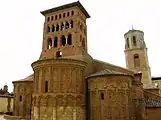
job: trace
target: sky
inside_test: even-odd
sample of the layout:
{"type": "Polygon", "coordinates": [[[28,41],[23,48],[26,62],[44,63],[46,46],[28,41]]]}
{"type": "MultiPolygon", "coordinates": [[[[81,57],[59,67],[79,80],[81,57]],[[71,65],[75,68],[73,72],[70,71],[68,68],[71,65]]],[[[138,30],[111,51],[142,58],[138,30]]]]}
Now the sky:
{"type": "MultiPolygon", "coordinates": [[[[161,62],[161,53],[160,55],[161,47],[161,38],[160,34],[161,22],[161,13],[160,15],[161,7],[161,0],[79,0],[91,16],[87,21],[88,45],[88,52],[93,58],[108,62],[119,66],[126,67],[125,63],[124,48],[125,45],[124,34],[133,27],[134,29],[138,29],[144,31],[144,39],[148,48],[148,57],[152,75],[156,77],[161,75],[160,69],[161,67],[160,60],[161,62]]],[[[0,62],[0,79],[0,87],[3,87],[6,83],[9,87],[10,92],[13,88],[12,81],[19,80],[24,78],[33,73],[31,63],[38,60],[42,48],[43,30],[44,16],[40,14],[40,10],[41,11],[76,1],[77,0],[2,0],[0,2],[0,53],[1,57],[0,62]]]]}

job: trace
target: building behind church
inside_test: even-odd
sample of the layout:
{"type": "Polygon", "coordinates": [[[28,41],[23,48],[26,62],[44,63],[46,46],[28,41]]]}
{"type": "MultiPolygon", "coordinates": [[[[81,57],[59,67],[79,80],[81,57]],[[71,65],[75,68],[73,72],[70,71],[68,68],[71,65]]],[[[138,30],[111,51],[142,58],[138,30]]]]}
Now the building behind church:
{"type": "Polygon", "coordinates": [[[22,119],[29,120],[155,120],[161,120],[161,99],[159,89],[156,85],[156,83],[153,84],[151,76],[151,72],[148,61],[147,48],[144,39],[144,31],[133,29],[124,34],[125,40],[125,48],[126,68],[121,67],[92,58],[88,53],[87,43],[87,28],[86,19],[91,17],[79,1],[68,4],[43,11],[41,13],[45,18],[43,32],[42,50],[39,59],[31,64],[34,73],[26,78],[18,81],[13,81],[14,87],[14,96],[13,115],[5,115],[5,120],[11,120],[15,119],[18,120],[22,119]]]}
{"type": "Polygon", "coordinates": [[[8,113],[9,114],[13,112],[13,94],[8,92],[8,86],[6,85],[4,85],[4,87],[0,89],[0,114],[8,113]]]}

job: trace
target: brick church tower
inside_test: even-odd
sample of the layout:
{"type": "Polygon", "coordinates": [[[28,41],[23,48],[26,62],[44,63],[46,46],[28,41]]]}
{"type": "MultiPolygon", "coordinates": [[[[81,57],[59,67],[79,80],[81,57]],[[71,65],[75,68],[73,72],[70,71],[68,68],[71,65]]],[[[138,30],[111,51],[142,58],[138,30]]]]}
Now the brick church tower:
{"type": "Polygon", "coordinates": [[[137,72],[141,72],[142,74],[142,83],[145,84],[149,84],[153,83],[151,81],[151,71],[149,65],[147,52],[147,48],[144,40],[144,32],[139,30],[135,30],[133,29],[131,30],[130,30],[126,33],[124,34],[125,40],[125,50],[126,66],[127,68],[133,70],[137,72]]]}
{"type": "Polygon", "coordinates": [[[87,28],[86,23],[86,19],[90,17],[89,15],[84,8],[79,2],[74,2],[76,3],[69,4],[51,9],[44,11],[40,12],[45,16],[44,28],[43,37],[43,42],[42,51],[40,59],[44,59],[69,56],[78,55],[87,54],[87,32],[86,34],[87,28]]]}

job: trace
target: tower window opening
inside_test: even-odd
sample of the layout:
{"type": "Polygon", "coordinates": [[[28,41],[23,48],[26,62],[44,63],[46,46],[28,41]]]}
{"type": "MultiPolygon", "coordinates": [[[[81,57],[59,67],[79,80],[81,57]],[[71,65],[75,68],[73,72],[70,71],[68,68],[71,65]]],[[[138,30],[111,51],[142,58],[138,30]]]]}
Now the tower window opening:
{"type": "Polygon", "coordinates": [[[58,45],[58,38],[56,36],[54,39],[54,47],[57,47],[58,45]]]}
{"type": "Polygon", "coordinates": [[[73,20],[71,20],[70,23],[70,28],[73,28],[73,20]]]}
{"type": "Polygon", "coordinates": [[[133,45],[136,46],[136,36],[133,36],[133,45]]]}
{"type": "Polygon", "coordinates": [[[134,57],[134,67],[139,67],[140,65],[140,59],[138,54],[135,54],[134,57]]]}
{"type": "Polygon", "coordinates": [[[56,31],[55,30],[55,26],[53,24],[52,26],[52,32],[56,31]]]}
{"type": "Polygon", "coordinates": [[[47,33],[51,32],[50,31],[50,26],[47,26],[47,33]]]}
{"type": "Polygon", "coordinates": [[[45,81],[45,93],[48,92],[48,81],[45,81]]]}
{"type": "Polygon", "coordinates": [[[55,17],[55,20],[57,20],[57,14],[55,17]]]}
{"type": "Polygon", "coordinates": [[[22,96],[20,94],[20,98],[19,99],[21,103],[22,100],[22,96]]]}
{"type": "Polygon", "coordinates": [[[57,31],[59,31],[59,25],[57,23],[56,30],[57,31]]]}
{"type": "Polygon", "coordinates": [[[65,17],[65,13],[63,13],[63,17],[65,17]]]}
{"type": "Polygon", "coordinates": [[[104,100],[104,93],[102,93],[100,94],[101,100],[104,100]]]}
{"type": "Polygon", "coordinates": [[[83,38],[82,42],[82,46],[85,50],[85,39],[83,38]]]}
{"type": "Polygon", "coordinates": [[[62,57],[62,52],[61,51],[57,51],[56,53],[56,57],[62,57]]]}
{"type": "Polygon", "coordinates": [[[61,14],[59,14],[59,19],[61,19],[61,14]]]}
{"type": "Polygon", "coordinates": [[[72,35],[70,34],[68,35],[67,44],[72,45],[72,35]]]}
{"type": "Polygon", "coordinates": [[[128,49],[129,47],[129,38],[126,39],[127,47],[128,49]]]}
{"type": "Polygon", "coordinates": [[[69,16],[69,12],[67,12],[67,16],[69,16]]]}
{"type": "Polygon", "coordinates": [[[61,41],[62,39],[62,44],[64,47],[66,43],[66,39],[64,35],[63,34],[61,41]]]}
{"type": "Polygon", "coordinates": [[[52,39],[50,37],[47,42],[47,49],[51,49],[52,47],[52,39]]]}
{"type": "Polygon", "coordinates": [[[50,17],[47,17],[47,21],[50,21],[50,17]]]}
{"type": "Polygon", "coordinates": [[[74,15],[74,11],[71,12],[72,16],[74,15]]]}
{"type": "Polygon", "coordinates": [[[53,20],[53,16],[51,16],[51,20],[53,20]]]}
{"type": "Polygon", "coordinates": [[[69,23],[67,21],[65,24],[65,29],[68,29],[69,27],[69,23]]]}
{"type": "Polygon", "coordinates": [[[61,23],[61,30],[64,30],[64,23],[61,23]]]}

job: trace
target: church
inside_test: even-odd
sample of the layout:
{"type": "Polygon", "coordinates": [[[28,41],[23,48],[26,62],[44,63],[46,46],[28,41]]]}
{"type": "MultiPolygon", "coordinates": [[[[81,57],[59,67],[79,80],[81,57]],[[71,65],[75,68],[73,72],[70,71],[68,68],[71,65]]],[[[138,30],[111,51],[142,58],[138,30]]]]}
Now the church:
{"type": "Polygon", "coordinates": [[[13,81],[14,89],[14,98],[13,111],[12,115],[5,115],[3,119],[10,120],[53,120],[155,120],[161,120],[161,104],[160,87],[161,89],[160,77],[152,78],[148,60],[147,49],[144,39],[144,32],[140,30],[131,29],[124,34],[125,42],[125,48],[126,68],[125,68],[92,58],[88,53],[87,36],[87,26],[86,21],[90,16],[81,3],[78,1],[76,2],[70,3],[43,11],[41,13],[45,18],[43,30],[43,35],[42,50],[39,59],[33,62],[31,65],[33,69],[34,73],[26,78],[17,81],[13,81]]]}

